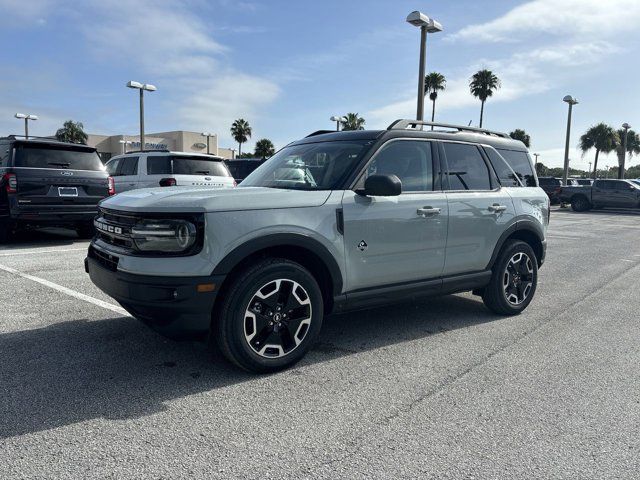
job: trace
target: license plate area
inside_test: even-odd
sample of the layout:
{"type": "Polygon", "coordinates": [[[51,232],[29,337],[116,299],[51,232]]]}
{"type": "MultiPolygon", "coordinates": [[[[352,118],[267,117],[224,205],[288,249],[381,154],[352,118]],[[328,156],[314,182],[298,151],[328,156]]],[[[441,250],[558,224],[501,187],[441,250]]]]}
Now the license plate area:
{"type": "Polygon", "coordinates": [[[78,191],[77,187],[58,187],[58,195],[61,197],[77,197],[78,195],[78,191]]]}

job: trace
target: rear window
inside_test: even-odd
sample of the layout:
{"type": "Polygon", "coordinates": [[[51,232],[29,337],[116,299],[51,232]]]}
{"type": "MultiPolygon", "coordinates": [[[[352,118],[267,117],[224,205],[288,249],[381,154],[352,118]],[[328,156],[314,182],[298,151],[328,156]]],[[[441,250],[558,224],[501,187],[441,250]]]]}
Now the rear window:
{"type": "Polygon", "coordinates": [[[534,187],[537,186],[532,166],[531,160],[527,152],[501,149],[496,149],[507,162],[520,179],[523,185],[530,187],[534,187]]]}
{"type": "Polygon", "coordinates": [[[170,156],[149,156],[147,159],[147,174],[152,175],[160,174],[164,175],[168,174],[205,175],[226,177],[230,177],[230,173],[222,160],[207,159],[202,157],[170,156]]]}
{"type": "Polygon", "coordinates": [[[447,142],[443,144],[447,161],[450,190],[491,190],[490,172],[478,149],[475,145],[452,143],[447,142]]]}
{"type": "Polygon", "coordinates": [[[23,144],[16,146],[15,163],[15,167],[43,168],[100,171],[105,169],[96,151],[91,151],[80,149],[75,149],[63,146],[47,145],[48,146],[23,144]]]}

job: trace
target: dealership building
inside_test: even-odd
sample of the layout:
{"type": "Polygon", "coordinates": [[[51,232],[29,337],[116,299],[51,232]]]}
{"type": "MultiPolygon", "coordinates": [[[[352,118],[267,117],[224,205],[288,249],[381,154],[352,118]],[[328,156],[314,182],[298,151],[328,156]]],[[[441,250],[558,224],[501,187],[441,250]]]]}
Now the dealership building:
{"type": "MultiPolygon", "coordinates": [[[[212,135],[208,138],[209,142],[209,151],[207,152],[207,137],[198,132],[180,131],[171,131],[158,133],[145,133],[145,145],[144,150],[166,150],[193,153],[209,153],[227,159],[234,159],[235,150],[218,147],[218,135],[212,135]]],[[[140,137],[136,135],[119,135],[111,136],[92,134],[88,134],[87,145],[96,148],[103,162],[107,161],[112,157],[128,151],[141,150],[140,137]]]]}

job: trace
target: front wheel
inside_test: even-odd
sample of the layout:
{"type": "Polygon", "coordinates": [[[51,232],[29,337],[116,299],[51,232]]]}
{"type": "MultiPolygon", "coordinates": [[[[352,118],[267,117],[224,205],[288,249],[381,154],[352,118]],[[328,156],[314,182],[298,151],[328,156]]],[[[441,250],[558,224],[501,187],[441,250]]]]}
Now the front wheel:
{"type": "Polygon", "coordinates": [[[503,315],[516,315],[520,313],[529,305],[536,291],[538,271],[537,262],[534,251],[529,244],[518,240],[509,240],[505,244],[493,268],[490,284],[486,287],[482,297],[486,306],[495,313],[503,315]]]}
{"type": "Polygon", "coordinates": [[[318,336],[323,321],[323,300],[321,291],[313,275],[301,265],[286,259],[271,258],[261,261],[243,271],[233,279],[215,319],[213,332],[220,348],[225,357],[245,370],[260,373],[278,371],[294,364],[304,356],[318,336]]]}
{"type": "Polygon", "coordinates": [[[582,212],[587,210],[591,208],[591,205],[589,201],[585,197],[580,195],[571,200],[571,205],[572,209],[577,212],[582,212]]]}

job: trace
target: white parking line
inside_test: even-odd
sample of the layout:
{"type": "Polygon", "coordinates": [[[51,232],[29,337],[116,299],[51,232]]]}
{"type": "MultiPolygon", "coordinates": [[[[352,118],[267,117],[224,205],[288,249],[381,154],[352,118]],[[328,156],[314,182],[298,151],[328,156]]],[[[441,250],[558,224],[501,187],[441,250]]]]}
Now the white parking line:
{"type": "Polygon", "coordinates": [[[53,253],[63,252],[78,251],[87,251],[87,246],[82,248],[57,249],[39,250],[30,250],[26,251],[22,250],[17,250],[13,252],[0,253],[0,256],[28,255],[32,254],[53,253]]]}
{"type": "Polygon", "coordinates": [[[10,267],[0,264],[0,269],[7,272],[41,284],[67,295],[87,302],[109,310],[124,316],[131,316],[122,307],[100,300],[57,284],[44,279],[21,272],[10,267]]]}

